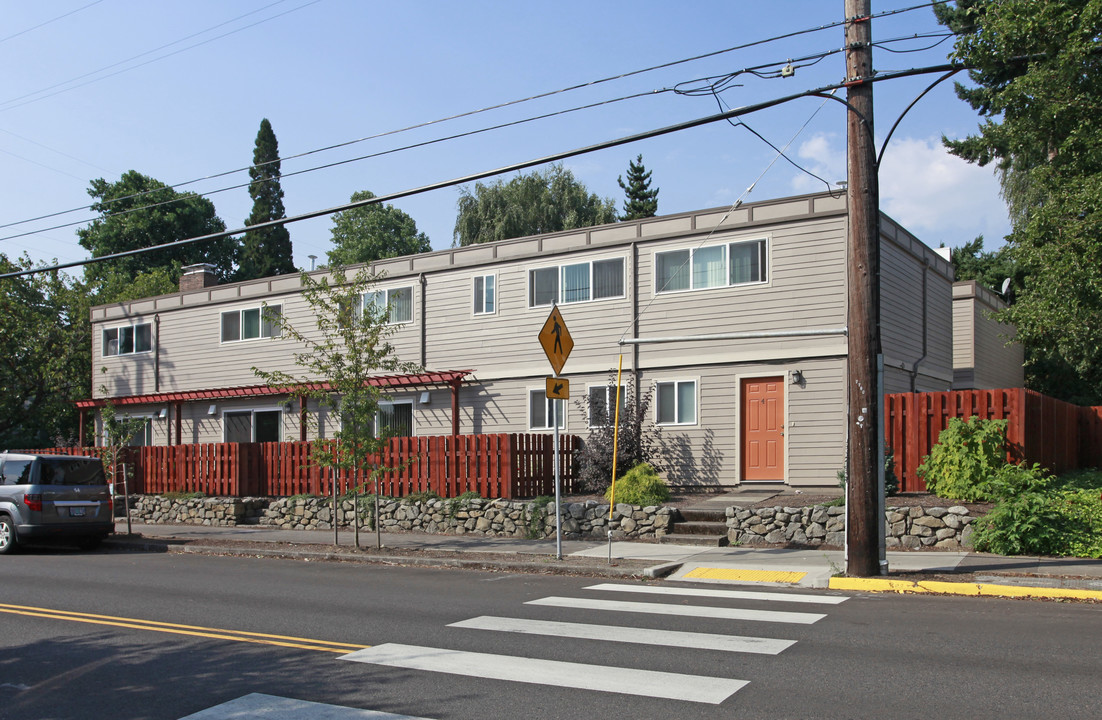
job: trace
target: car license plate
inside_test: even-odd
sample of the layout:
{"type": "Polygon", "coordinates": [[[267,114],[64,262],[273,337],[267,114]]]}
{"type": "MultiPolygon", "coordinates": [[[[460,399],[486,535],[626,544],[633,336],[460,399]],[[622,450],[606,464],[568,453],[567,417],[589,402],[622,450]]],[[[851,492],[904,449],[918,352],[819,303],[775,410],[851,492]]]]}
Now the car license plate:
{"type": "Polygon", "coordinates": [[[86,508],[82,507],[69,507],[69,513],[70,517],[84,517],[86,513],[86,508]]]}

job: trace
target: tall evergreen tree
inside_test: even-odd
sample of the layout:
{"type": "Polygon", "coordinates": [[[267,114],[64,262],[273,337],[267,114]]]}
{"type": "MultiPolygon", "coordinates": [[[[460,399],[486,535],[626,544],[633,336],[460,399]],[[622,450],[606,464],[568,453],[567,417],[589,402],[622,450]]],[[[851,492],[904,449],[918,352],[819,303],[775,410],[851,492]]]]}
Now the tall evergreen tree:
{"type": "MultiPolygon", "coordinates": [[[[246,227],[286,217],[280,180],[281,172],[277,140],[269,121],[266,117],[261,122],[256,139],[252,166],[249,172],[251,180],[249,193],[254,202],[252,212],[245,222],[246,227]]],[[[296,269],[293,262],[292,245],[286,226],[277,226],[245,233],[236,280],[247,280],[274,275],[293,273],[296,269]]]]}
{"type": "Polygon", "coordinates": [[[624,214],[619,218],[623,221],[639,219],[656,216],[657,210],[657,199],[659,188],[650,189],[652,172],[646,170],[640,153],[635,161],[629,161],[628,180],[626,184],[622,176],[618,176],[618,184],[625,191],[624,214]]]}

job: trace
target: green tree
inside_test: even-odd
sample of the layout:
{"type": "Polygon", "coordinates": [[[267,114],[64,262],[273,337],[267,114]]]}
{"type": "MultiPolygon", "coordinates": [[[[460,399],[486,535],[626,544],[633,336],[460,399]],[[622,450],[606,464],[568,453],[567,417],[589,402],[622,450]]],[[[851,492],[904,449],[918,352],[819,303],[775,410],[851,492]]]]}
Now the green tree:
{"type": "Polygon", "coordinates": [[[311,309],[314,328],[296,326],[285,314],[272,317],[281,327],[283,336],[298,342],[303,349],[292,354],[294,361],[303,374],[297,377],[283,371],[267,371],[254,367],[253,372],[270,385],[293,388],[291,397],[310,401],[340,419],[333,441],[317,439],[313,445],[312,462],[321,469],[337,468],[375,482],[375,526],[378,534],[378,475],[390,469],[380,464],[379,455],[387,440],[387,429],[375,427],[382,391],[366,382],[375,375],[417,372],[419,367],[400,360],[388,339],[397,327],[388,323],[389,308],[363,302],[364,295],[372,290],[381,277],[362,267],[350,280],[344,266],[331,266],[327,274],[315,279],[307,273],[302,274],[303,298],[311,309]]]}
{"type": "Polygon", "coordinates": [[[1005,300],[1013,302],[1024,283],[1024,276],[1021,269],[1011,256],[1008,246],[1004,245],[994,251],[983,251],[983,235],[959,247],[951,250],[950,254],[957,281],[975,280],[985,287],[1000,292],[1005,279],[1011,279],[1010,289],[1005,300]]]}
{"type": "MultiPolygon", "coordinates": [[[[157,180],[132,170],[123,174],[117,182],[109,182],[101,178],[92,181],[88,194],[97,200],[90,208],[101,215],[88,226],[77,231],[80,245],[90,251],[93,257],[170,244],[178,240],[225,231],[225,225],[217,215],[213,203],[193,193],[178,193],[157,180]]],[[[111,275],[116,275],[123,282],[156,269],[166,270],[174,282],[178,280],[182,266],[201,262],[213,264],[219,280],[227,280],[232,274],[237,244],[234,239],[227,239],[172,247],[85,266],[85,279],[94,287],[111,275]]]]}
{"type": "Polygon", "coordinates": [[[659,188],[651,188],[651,179],[652,171],[647,171],[644,166],[641,153],[634,161],[629,161],[628,176],[627,184],[620,175],[617,182],[625,192],[624,213],[619,217],[623,221],[652,217],[656,215],[658,204],[657,199],[659,188]]]}
{"type": "Polygon", "coordinates": [[[1102,244],[1102,60],[1097,39],[1102,29],[1102,4],[1094,0],[960,0],[954,5],[935,6],[938,20],[958,34],[953,58],[969,66],[974,87],[957,86],[957,93],[984,118],[977,134],[958,140],[944,140],[951,153],[981,165],[992,163],[1002,172],[1003,190],[1012,210],[1013,230],[1008,237],[1009,255],[1020,267],[1026,279],[1015,304],[999,318],[1014,324],[1026,352],[1027,383],[1035,389],[1073,402],[1102,403],[1102,244]]]}
{"type": "MultiPolygon", "coordinates": [[[[249,171],[250,177],[249,193],[254,202],[251,213],[244,223],[248,226],[286,218],[280,181],[281,171],[277,139],[269,121],[266,117],[261,122],[255,143],[252,166],[249,171]]],[[[251,230],[245,233],[239,261],[237,280],[247,280],[295,272],[291,243],[289,232],[283,224],[259,230],[251,230]]]]}
{"type": "MultiPolygon", "coordinates": [[[[73,444],[77,436],[78,414],[73,403],[89,396],[91,378],[90,327],[84,290],[78,283],[56,273],[42,273],[0,280],[0,342],[4,348],[0,361],[0,447],[31,448],[73,444]]],[[[14,263],[0,253],[0,271],[9,272],[34,267],[26,255],[14,263]]]]}
{"type": "Polygon", "coordinates": [[[490,184],[476,183],[473,194],[468,188],[461,188],[452,245],[461,246],[616,222],[615,202],[610,198],[602,199],[591,193],[561,163],[551,165],[546,171],[519,175],[507,182],[500,179],[490,184]]]}
{"type": "MultiPolygon", "coordinates": [[[[329,264],[334,265],[348,265],[373,262],[380,259],[427,252],[431,250],[429,239],[423,232],[418,232],[415,221],[403,211],[388,204],[377,203],[335,213],[333,217],[332,240],[335,248],[327,253],[329,264]]],[[[352,203],[376,197],[369,191],[359,191],[350,196],[352,203]]]]}

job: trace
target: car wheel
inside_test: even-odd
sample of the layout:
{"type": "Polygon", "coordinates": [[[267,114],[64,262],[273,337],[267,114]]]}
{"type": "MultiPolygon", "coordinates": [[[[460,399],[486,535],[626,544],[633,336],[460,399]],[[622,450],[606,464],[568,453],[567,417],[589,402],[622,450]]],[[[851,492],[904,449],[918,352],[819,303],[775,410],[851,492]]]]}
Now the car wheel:
{"type": "Polygon", "coordinates": [[[16,545],[16,536],[14,526],[10,518],[4,516],[0,516],[0,554],[7,554],[13,552],[16,545]]]}

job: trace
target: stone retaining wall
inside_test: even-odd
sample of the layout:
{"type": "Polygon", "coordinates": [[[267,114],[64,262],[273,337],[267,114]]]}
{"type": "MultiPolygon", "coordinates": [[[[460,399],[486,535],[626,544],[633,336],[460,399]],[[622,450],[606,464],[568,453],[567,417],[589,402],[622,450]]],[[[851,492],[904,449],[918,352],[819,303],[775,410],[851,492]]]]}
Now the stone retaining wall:
{"type": "MultiPolygon", "coordinates": [[[[554,502],[538,506],[530,502],[476,499],[467,501],[439,500],[408,502],[383,498],[380,510],[383,531],[530,538],[547,538],[555,535],[554,502]]],[[[131,518],[138,522],[219,526],[258,525],[283,529],[333,529],[332,505],[330,498],[211,498],[171,499],[159,496],[131,496],[131,518]]],[[[844,508],[820,506],[794,508],[777,506],[751,509],[729,507],[726,511],[729,543],[753,545],[789,544],[811,546],[844,544],[844,508]]],[[[669,507],[616,504],[609,520],[609,505],[592,502],[564,504],[562,525],[565,537],[605,538],[610,529],[614,538],[660,539],[675,525],[675,511],[669,507]]],[[[887,548],[918,549],[930,547],[950,549],[971,547],[972,521],[967,508],[956,506],[947,508],[893,507],[886,511],[887,548]]],[[[352,527],[354,513],[351,499],[339,503],[337,526],[352,527]]],[[[374,503],[362,500],[361,528],[373,530],[374,503]]]]}
{"type": "MultiPolygon", "coordinates": [[[[195,498],[181,499],[152,495],[131,495],[130,499],[130,515],[133,520],[156,524],[187,524],[213,526],[231,526],[254,524],[271,502],[269,498],[195,498]]],[[[123,504],[121,497],[115,497],[116,510],[121,511],[123,504]]]]}
{"type": "MultiPolygon", "coordinates": [[[[844,507],[811,506],[798,508],[777,506],[749,509],[730,507],[726,510],[729,543],[734,544],[788,544],[815,546],[822,545],[843,546],[845,541],[844,507]]],[[[918,549],[933,547],[949,549],[968,548],[972,546],[972,524],[975,519],[964,506],[924,508],[913,506],[900,508],[890,507],[885,512],[887,549],[918,549]]]]}
{"type": "MultiPolygon", "coordinates": [[[[438,500],[407,502],[388,498],[382,500],[380,507],[381,529],[387,532],[421,532],[437,534],[473,534],[504,537],[545,538],[555,535],[554,502],[538,506],[530,502],[476,499],[466,501],[438,500]]],[[[210,498],[174,500],[158,496],[132,496],[131,501],[131,518],[138,522],[206,525],[211,526],[256,525],[292,530],[333,528],[333,514],[331,498],[304,497],[271,499],[265,498],[210,498]]],[[[616,504],[609,519],[609,505],[590,502],[564,504],[562,525],[565,536],[606,538],[610,529],[617,538],[651,538],[663,536],[670,523],[672,509],[665,507],[616,504]]],[[[337,511],[338,527],[350,527],[355,520],[352,500],[342,500],[337,511]]],[[[361,501],[361,528],[373,529],[374,502],[361,501]]]]}

